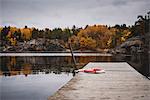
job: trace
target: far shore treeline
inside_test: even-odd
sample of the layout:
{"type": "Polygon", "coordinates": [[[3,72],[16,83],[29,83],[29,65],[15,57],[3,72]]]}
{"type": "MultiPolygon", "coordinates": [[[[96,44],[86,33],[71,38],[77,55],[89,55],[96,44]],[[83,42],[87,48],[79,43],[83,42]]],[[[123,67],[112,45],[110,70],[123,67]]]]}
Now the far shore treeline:
{"type": "MultiPolygon", "coordinates": [[[[27,49],[33,51],[38,51],[36,50],[44,51],[48,51],[52,49],[49,49],[52,43],[60,46],[65,50],[69,49],[69,45],[67,44],[71,43],[73,49],[76,50],[84,50],[101,51],[101,50],[113,48],[119,45],[124,42],[131,37],[140,36],[147,32],[148,30],[147,31],[149,24],[149,16],[144,18],[142,16],[138,16],[138,21],[134,23],[136,25],[128,26],[125,24],[120,25],[116,24],[115,26],[99,25],[88,25],[83,28],[79,28],[74,25],[72,28],[66,28],[64,29],[60,28],[56,28],[52,29],[46,28],[41,30],[37,28],[25,26],[24,28],[19,28],[11,26],[5,27],[7,26],[1,27],[0,28],[0,48],[3,52],[9,48],[13,48],[12,51],[22,50],[25,49],[24,45],[29,44],[31,45],[26,48],[27,49]],[[36,44],[36,40],[41,40],[42,43],[40,49],[37,49],[36,44]],[[18,49],[19,46],[22,46],[22,48],[18,49]],[[33,42],[34,39],[34,44],[33,42]]],[[[40,45],[40,44],[41,43],[37,44],[40,45]]]]}

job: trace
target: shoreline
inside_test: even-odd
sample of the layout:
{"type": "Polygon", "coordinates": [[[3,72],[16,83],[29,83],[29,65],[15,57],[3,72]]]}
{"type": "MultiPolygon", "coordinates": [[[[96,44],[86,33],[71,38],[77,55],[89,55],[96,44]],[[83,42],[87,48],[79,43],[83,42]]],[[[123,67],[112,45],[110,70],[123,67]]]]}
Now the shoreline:
{"type": "MultiPolygon", "coordinates": [[[[72,56],[70,52],[58,52],[60,53],[56,52],[54,53],[0,53],[0,56],[72,56]]],[[[74,56],[114,56],[112,54],[108,53],[85,53],[87,52],[81,53],[76,53],[75,51],[74,56]]]]}

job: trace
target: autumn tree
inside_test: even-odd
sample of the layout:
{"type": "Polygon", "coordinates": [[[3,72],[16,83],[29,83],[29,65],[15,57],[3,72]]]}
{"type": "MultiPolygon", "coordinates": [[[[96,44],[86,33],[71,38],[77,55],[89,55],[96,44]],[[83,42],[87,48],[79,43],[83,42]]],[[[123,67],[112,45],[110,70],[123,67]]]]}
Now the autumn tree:
{"type": "Polygon", "coordinates": [[[118,25],[117,23],[115,26],[111,27],[110,26],[110,31],[113,33],[111,38],[110,38],[108,43],[110,48],[111,48],[115,47],[119,45],[125,41],[132,36],[132,32],[130,31],[130,27],[127,27],[126,24],[118,25]]]}
{"type": "Polygon", "coordinates": [[[86,37],[85,39],[85,37],[81,37],[79,43],[80,41],[80,49],[83,50],[95,50],[96,45],[96,41],[90,37],[86,37]]]}
{"type": "Polygon", "coordinates": [[[77,36],[78,36],[80,40],[82,40],[80,44],[84,44],[82,43],[87,40],[88,42],[89,40],[94,42],[91,42],[96,44],[92,44],[97,47],[95,48],[107,48],[108,47],[107,43],[108,41],[111,37],[112,33],[111,32],[106,26],[102,25],[95,25],[93,26],[88,26],[84,29],[80,30],[80,31],[77,36]]]}
{"type": "Polygon", "coordinates": [[[24,40],[30,40],[32,36],[32,32],[31,29],[26,26],[24,27],[26,28],[21,29],[21,35],[24,40]]]}
{"type": "MultiPolygon", "coordinates": [[[[74,35],[69,38],[68,43],[71,43],[71,46],[72,46],[73,50],[77,50],[80,49],[80,45],[79,45],[79,38],[76,35],[74,35]]],[[[69,46],[67,46],[68,48],[69,46]]],[[[68,45],[68,44],[67,44],[68,45]]]]}

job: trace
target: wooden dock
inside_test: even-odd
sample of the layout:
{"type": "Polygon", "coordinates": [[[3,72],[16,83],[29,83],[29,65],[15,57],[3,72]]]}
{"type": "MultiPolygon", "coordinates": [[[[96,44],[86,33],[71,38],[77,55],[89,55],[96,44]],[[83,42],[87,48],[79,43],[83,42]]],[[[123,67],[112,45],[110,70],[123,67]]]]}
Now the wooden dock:
{"type": "Polygon", "coordinates": [[[105,69],[106,72],[101,74],[90,74],[81,72],[79,73],[70,81],[64,86],[60,89],[54,95],[49,97],[48,99],[51,100],[150,100],[150,80],[149,80],[143,76],[130,66],[129,64],[124,62],[119,62],[121,63],[88,63],[84,68],[84,69],[93,68],[93,67],[105,69]]]}

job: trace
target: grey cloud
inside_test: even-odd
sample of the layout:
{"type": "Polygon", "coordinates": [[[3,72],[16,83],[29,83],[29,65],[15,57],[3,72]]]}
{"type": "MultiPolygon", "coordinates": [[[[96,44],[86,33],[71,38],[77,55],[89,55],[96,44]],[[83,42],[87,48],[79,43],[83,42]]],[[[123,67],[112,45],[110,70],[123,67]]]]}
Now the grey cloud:
{"type": "Polygon", "coordinates": [[[120,5],[119,6],[125,5],[129,2],[126,0],[115,0],[115,2],[114,0],[112,4],[116,6],[120,5]]]}
{"type": "Polygon", "coordinates": [[[40,27],[52,27],[50,28],[59,27],[69,27],[75,24],[75,25],[79,26],[83,26],[87,24],[108,24],[110,25],[127,23],[125,24],[134,24],[135,19],[136,21],[136,16],[139,14],[144,14],[150,10],[150,1],[148,0],[2,0],[2,16],[1,14],[2,20],[2,24],[10,24],[15,24],[19,27],[24,25],[28,25],[32,26],[32,25],[40,27]]]}

